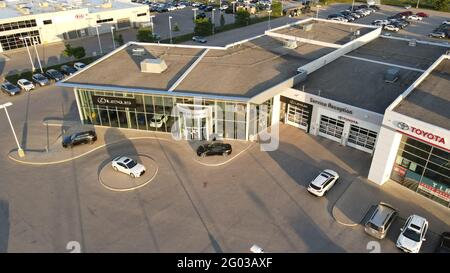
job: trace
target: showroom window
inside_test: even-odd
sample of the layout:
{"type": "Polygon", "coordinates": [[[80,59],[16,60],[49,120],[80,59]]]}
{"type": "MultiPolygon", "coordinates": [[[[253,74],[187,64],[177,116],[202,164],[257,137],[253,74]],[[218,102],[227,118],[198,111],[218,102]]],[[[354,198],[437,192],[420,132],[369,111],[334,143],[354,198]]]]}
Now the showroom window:
{"type": "Polygon", "coordinates": [[[415,139],[403,135],[398,151],[393,170],[390,177],[395,181],[433,200],[446,206],[450,206],[450,153],[442,149],[430,145],[415,139]]]}

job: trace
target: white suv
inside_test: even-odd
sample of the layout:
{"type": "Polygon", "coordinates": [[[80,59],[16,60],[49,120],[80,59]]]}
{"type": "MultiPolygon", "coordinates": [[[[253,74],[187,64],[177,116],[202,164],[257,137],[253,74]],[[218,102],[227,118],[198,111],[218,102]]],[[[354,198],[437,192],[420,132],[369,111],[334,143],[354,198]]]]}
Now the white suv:
{"type": "Polygon", "coordinates": [[[415,253],[419,253],[423,241],[425,241],[425,237],[428,227],[428,221],[424,218],[420,216],[416,215],[412,215],[408,217],[408,218],[404,226],[401,230],[401,232],[397,240],[396,245],[397,247],[406,252],[415,253]]]}
{"type": "Polygon", "coordinates": [[[325,195],[335,184],[336,182],[339,178],[339,176],[335,171],[327,169],[321,172],[309,185],[307,189],[311,194],[315,195],[320,197],[325,195]]]}

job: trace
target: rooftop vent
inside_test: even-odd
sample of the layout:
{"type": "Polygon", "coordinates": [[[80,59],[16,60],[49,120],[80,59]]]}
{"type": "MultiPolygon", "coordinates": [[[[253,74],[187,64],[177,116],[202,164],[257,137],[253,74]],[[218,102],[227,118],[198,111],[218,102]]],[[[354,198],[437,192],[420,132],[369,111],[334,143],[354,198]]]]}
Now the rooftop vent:
{"type": "Polygon", "coordinates": [[[167,66],[164,60],[158,58],[156,59],[144,59],[140,64],[141,68],[141,72],[146,73],[160,73],[164,72],[167,68],[167,66]]]}
{"type": "Polygon", "coordinates": [[[296,41],[294,40],[285,40],[285,44],[284,47],[290,49],[294,49],[298,47],[296,46],[298,46],[296,41]]]}
{"type": "Polygon", "coordinates": [[[384,77],[384,81],[387,83],[393,83],[397,81],[399,77],[400,71],[400,69],[396,68],[389,68],[385,73],[384,77]]]}

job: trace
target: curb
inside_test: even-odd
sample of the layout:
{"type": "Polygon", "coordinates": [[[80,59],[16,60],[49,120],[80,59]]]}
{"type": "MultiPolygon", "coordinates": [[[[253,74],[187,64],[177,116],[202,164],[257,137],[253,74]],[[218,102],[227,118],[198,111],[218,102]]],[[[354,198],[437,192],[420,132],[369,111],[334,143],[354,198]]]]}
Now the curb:
{"type": "MultiPolygon", "coordinates": [[[[103,186],[107,189],[117,192],[123,192],[135,190],[145,186],[151,182],[152,181],[153,181],[157,174],[159,170],[159,168],[158,163],[157,165],[154,159],[149,156],[144,154],[138,154],[138,156],[143,156],[149,158],[154,162],[155,162],[156,170],[152,177],[147,181],[137,186],[128,188],[117,188],[111,187],[107,185],[102,181],[100,173],[98,177],[98,180],[102,186],[103,186]]],[[[104,166],[108,166],[108,164],[104,166]]]]}
{"type": "Polygon", "coordinates": [[[163,138],[153,137],[136,137],[132,138],[129,138],[112,142],[107,144],[104,144],[91,150],[77,156],[62,160],[57,161],[45,162],[29,162],[21,160],[18,159],[11,156],[11,155],[15,150],[9,152],[8,155],[9,158],[14,161],[23,164],[34,165],[38,166],[49,165],[59,164],[67,162],[78,159],[95,151],[108,146],[110,145],[114,145],[124,141],[130,140],[151,139],[156,139],[160,140],[169,141],[169,140],[163,138]]]}
{"type": "Polygon", "coordinates": [[[227,160],[225,162],[213,164],[205,163],[198,161],[194,156],[193,159],[194,161],[202,165],[210,167],[215,167],[224,165],[230,162],[236,158],[241,154],[246,151],[251,147],[253,146],[253,143],[250,143],[250,145],[240,152],[227,160]]]}

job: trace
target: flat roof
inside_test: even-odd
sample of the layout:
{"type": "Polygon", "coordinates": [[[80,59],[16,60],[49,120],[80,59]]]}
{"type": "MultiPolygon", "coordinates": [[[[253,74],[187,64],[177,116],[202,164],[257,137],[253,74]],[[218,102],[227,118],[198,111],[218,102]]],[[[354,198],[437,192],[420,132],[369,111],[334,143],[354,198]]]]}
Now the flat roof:
{"type": "Polygon", "coordinates": [[[347,24],[342,24],[334,22],[320,21],[316,20],[313,20],[299,24],[291,25],[286,27],[273,30],[271,32],[302,38],[341,45],[345,44],[353,40],[355,37],[354,35],[356,31],[360,31],[360,36],[368,33],[374,30],[374,28],[366,27],[357,25],[347,24]]]}
{"type": "Polygon", "coordinates": [[[27,2],[15,0],[6,0],[6,8],[0,8],[0,19],[5,19],[17,17],[48,13],[59,12],[70,10],[82,9],[87,8],[90,13],[130,8],[142,7],[142,5],[123,0],[111,0],[111,7],[102,7],[104,0],[85,0],[81,1],[73,0],[36,0],[27,2]],[[23,4],[30,12],[30,14],[25,14],[21,12],[16,8],[18,4],[23,4]],[[46,6],[45,6],[40,3],[46,3],[46,6]]]}
{"type": "Polygon", "coordinates": [[[418,44],[414,47],[409,47],[407,42],[383,38],[379,38],[343,56],[310,74],[305,81],[294,86],[295,89],[354,106],[378,113],[383,114],[388,106],[400,95],[424,72],[420,69],[426,69],[444,53],[445,49],[441,47],[418,44]],[[399,70],[399,79],[393,83],[385,83],[384,78],[386,70],[396,66],[399,70]]]}
{"type": "Polygon", "coordinates": [[[296,75],[298,67],[306,64],[334,50],[335,49],[308,44],[302,44],[294,49],[286,48],[284,42],[278,39],[267,36],[263,36],[226,49],[210,48],[203,57],[199,59],[206,49],[199,47],[173,47],[161,45],[134,45],[128,46],[78,74],[67,80],[66,83],[121,87],[139,88],[160,91],[166,91],[189,69],[189,73],[173,91],[175,93],[179,92],[204,94],[225,95],[239,97],[251,97],[271,87],[296,75]],[[168,69],[161,74],[143,73],[140,69],[140,60],[153,57],[160,58],[166,62],[168,69]],[[132,48],[143,47],[147,53],[143,56],[133,56],[132,48]],[[196,65],[192,65],[197,61],[196,65]]]}
{"type": "Polygon", "coordinates": [[[444,58],[432,72],[407,96],[393,109],[394,111],[437,126],[445,129],[450,130],[450,60],[444,58]]]}

